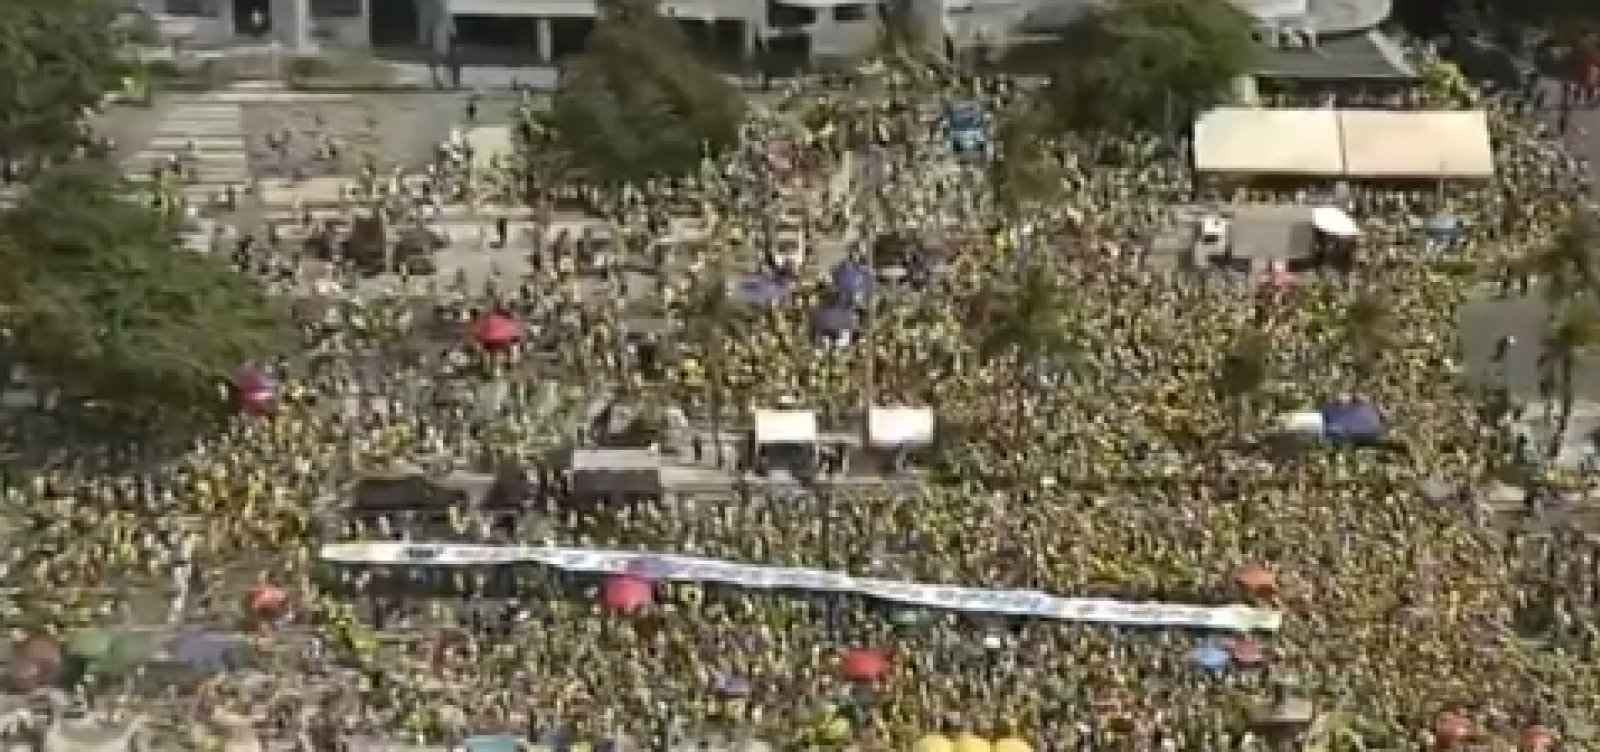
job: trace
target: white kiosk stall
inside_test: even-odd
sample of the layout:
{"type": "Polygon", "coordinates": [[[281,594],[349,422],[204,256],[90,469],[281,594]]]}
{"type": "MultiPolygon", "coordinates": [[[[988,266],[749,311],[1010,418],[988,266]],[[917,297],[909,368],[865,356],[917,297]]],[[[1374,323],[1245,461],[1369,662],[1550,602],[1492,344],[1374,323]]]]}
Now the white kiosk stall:
{"type": "Polygon", "coordinates": [[[807,410],[791,409],[755,410],[751,452],[752,465],[756,472],[763,475],[773,469],[783,469],[798,478],[813,478],[817,470],[818,419],[816,413],[807,410]]]}
{"type": "Polygon", "coordinates": [[[907,460],[913,451],[926,447],[933,442],[935,430],[935,417],[931,408],[917,407],[875,407],[868,410],[866,435],[871,455],[877,462],[880,469],[886,475],[897,474],[904,469],[907,460]]]}
{"type": "Polygon", "coordinates": [[[658,452],[647,449],[611,448],[575,449],[572,454],[570,469],[573,489],[578,494],[604,496],[656,495],[662,491],[662,459],[658,452]]]}

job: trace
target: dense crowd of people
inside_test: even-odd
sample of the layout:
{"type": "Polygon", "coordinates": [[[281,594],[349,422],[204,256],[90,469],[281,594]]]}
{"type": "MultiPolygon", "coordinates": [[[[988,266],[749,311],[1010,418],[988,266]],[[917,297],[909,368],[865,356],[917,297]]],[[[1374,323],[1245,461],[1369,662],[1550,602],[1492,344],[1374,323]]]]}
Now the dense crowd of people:
{"type": "MultiPolygon", "coordinates": [[[[170,458],[129,468],[133,448],[79,445],[6,482],[0,606],[16,635],[17,685],[58,678],[72,663],[33,644],[127,626],[150,614],[173,631],[245,632],[237,652],[167,673],[84,669],[70,686],[89,705],[145,714],[164,729],[226,711],[234,727],[322,751],[369,736],[451,746],[480,735],[513,735],[545,747],[733,745],[941,749],[1256,750],[1300,738],[1325,750],[1584,746],[1585,720],[1600,709],[1593,659],[1596,564],[1579,531],[1511,537],[1470,513],[1478,490],[1505,470],[1504,443],[1459,371],[1457,309],[1503,266],[1552,242],[1589,188],[1584,168],[1524,107],[1489,99],[1498,174],[1490,183],[1239,188],[1192,173],[1181,138],[1158,134],[1053,140],[1039,150],[1051,190],[1028,200],[999,201],[982,165],[954,154],[939,121],[955,88],[999,114],[1025,91],[954,81],[909,83],[887,76],[827,89],[806,88],[752,115],[743,149],[706,163],[700,175],[604,195],[529,165],[487,165],[449,144],[426,169],[352,177],[352,207],[381,204],[401,221],[510,191],[535,206],[478,253],[495,255],[497,271],[382,287],[302,254],[296,232],[244,233],[240,262],[341,283],[297,286],[309,355],[261,375],[231,427],[170,458]],[[558,450],[594,436],[582,406],[597,395],[684,416],[648,441],[747,448],[710,429],[748,429],[752,410],[796,405],[849,428],[870,404],[933,407],[940,433],[911,482],[770,485],[718,450],[700,458],[733,471],[728,494],[581,498],[558,450]],[[1282,612],[1281,628],[1227,632],[920,608],[846,593],[756,590],[709,582],[658,581],[627,610],[605,601],[610,579],[533,564],[474,567],[345,565],[317,561],[319,544],[355,540],[493,542],[671,553],[918,582],[1175,604],[1248,604],[1282,612]],[[1362,226],[1349,269],[1278,276],[1195,268],[1151,249],[1190,204],[1266,200],[1344,207],[1362,226]],[[346,507],[359,479],[407,468],[436,475],[510,467],[530,478],[507,509],[355,514],[346,507]],[[1317,445],[1271,452],[1279,415],[1337,399],[1380,406],[1383,448],[1317,445]],[[1267,342],[1261,377],[1242,394],[1216,388],[1242,340],[1267,342]],[[1351,310],[1380,300],[1383,348],[1367,354],[1351,310]],[[1447,257],[1429,250],[1428,221],[1443,214],[1458,220],[1447,257]],[[774,217],[796,216],[803,258],[777,248],[774,217]],[[876,283],[844,285],[836,268],[866,267],[876,283]],[[1025,319],[1027,335],[998,341],[994,332],[1025,319]],[[578,202],[605,218],[565,219],[578,202]],[[490,317],[517,327],[486,339],[490,317]]],[[[1456,92],[1418,91],[1437,107],[1456,92]]],[[[525,141],[539,143],[530,104],[525,141]]]]}

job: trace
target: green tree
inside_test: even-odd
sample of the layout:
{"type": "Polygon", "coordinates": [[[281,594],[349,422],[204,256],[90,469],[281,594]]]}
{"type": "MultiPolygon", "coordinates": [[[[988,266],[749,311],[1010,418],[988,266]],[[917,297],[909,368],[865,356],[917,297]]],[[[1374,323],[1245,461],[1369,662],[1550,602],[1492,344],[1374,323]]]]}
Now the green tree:
{"type": "Polygon", "coordinates": [[[1550,242],[1522,259],[1522,267],[1519,271],[1540,280],[1545,298],[1554,307],[1561,307],[1576,296],[1600,291],[1600,225],[1593,214],[1586,212],[1574,212],[1550,242]]]}
{"type": "Polygon", "coordinates": [[[991,359],[1008,355],[1016,356],[1020,366],[1032,367],[1048,357],[1066,352],[1072,348],[1076,341],[1065,323],[1064,313],[1069,303],[1066,289],[1048,266],[1037,262],[1027,262],[1016,279],[1001,290],[989,291],[990,299],[1007,301],[986,323],[979,349],[983,357],[991,359]]]}
{"type": "Polygon", "coordinates": [[[1235,431],[1242,431],[1253,400],[1270,379],[1272,364],[1272,344],[1266,337],[1258,333],[1249,333],[1237,339],[1223,358],[1216,376],[1215,386],[1219,396],[1233,403],[1235,410],[1235,431]]]}
{"type": "Polygon", "coordinates": [[[661,15],[650,0],[629,0],[602,17],[585,50],[564,72],[551,106],[558,143],[592,179],[615,184],[663,175],[685,175],[698,170],[703,156],[736,146],[745,105],[741,92],[696,56],[676,22],[661,15]]]}
{"type": "Polygon", "coordinates": [[[1390,342],[1392,320],[1389,309],[1383,300],[1375,294],[1367,293],[1357,297],[1346,306],[1343,319],[1345,341],[1354,358],[1357,368],[1365,378],[1375,373],[1384,350],[1390,342]]]}
{"type": "Polygon", "coordinates": [[[1233,78],[1250,70],[1256,50],[1249,19],[1228,0],[1114,0],[1105,9],[1091,14],[1064,31],[1061,60],[1046,95],[1061,123],[1070,129],[1115,130],[1130,127],[1168,129],[1193,117],[1202,109],[1223,100],[1233,78]]]}
{"type": "Polygon", "coordinates": [[[194,407],[217,404],[227,380],[243,365],[280,354],[291,339],[280,310],[255,281],[220,260],[177,249],[170,226],[139,200],[124,193],[122,186],[85,167],[67,167],[43,174],[14,208],[0,214],[0,327],[8,331],[16,359],[62,392],[131,407],[194,407]]]}
{"type": "Polygon", "coordinates": [[[714,252],[720,254],[710,273],[701,277],[693,288],[684,313],[690,330],[698,341],[705,360],[705,384],[712,431],[715,437],[713,448],[715,461],[720,468],[725,464],[724,443],[722,437],[726,404],[726,379],[728,354],[729,324],[736,318],[728,288],[727,249],[718,248],[714,252]]]}
{"type": "Polygon", "coordinates": [[[126,28],[116,22],[116,9],[106,0],[8,0],[0,3],[0,157],[22,160],[35,169],[49,160],[70,153],[84,135],[79,123],[85,114],[101,104],[107,92],[121,87],[121,78],[130,71],[123,55],[126,28]]]}
{"type": "Polygon", "coordinates": [[[1029,208],[1042,203],[1047,203],[1060,194],[1063,171],[1058,158],[1049,148],[1050,143],[1045,137],[1049,129],[1048,113],[1035,107],[1020,105],[1004,112],[999,116],[994,135],[995,158],[989,165],[988,174],[991,190],[999,207],[1015,220],[1020,220],[1029,208]]]}

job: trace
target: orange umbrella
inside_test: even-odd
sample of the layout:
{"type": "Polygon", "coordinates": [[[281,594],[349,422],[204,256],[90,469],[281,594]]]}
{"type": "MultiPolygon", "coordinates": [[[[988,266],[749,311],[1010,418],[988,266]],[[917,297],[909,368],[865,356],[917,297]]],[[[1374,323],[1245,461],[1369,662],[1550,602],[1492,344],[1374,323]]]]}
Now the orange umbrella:
{"type": "Polygon", "coordinates": [[[1442,745],[1452,746],[1460,744],[1472,736],[1472,729],[1471,722],[1459,713],[1453,712],[1442,712],[1435,718],[1433,729],[1435,735],[1442,745]]]}
{"type": "Polygon", "coordinates": [[[1253,594],[1262,595],[1271,593],[1276,587],[1276,577],[1272,570],[1262,564],[1253,564],[1241,570],[1236,577],[1242,587],[1253,594]]]}

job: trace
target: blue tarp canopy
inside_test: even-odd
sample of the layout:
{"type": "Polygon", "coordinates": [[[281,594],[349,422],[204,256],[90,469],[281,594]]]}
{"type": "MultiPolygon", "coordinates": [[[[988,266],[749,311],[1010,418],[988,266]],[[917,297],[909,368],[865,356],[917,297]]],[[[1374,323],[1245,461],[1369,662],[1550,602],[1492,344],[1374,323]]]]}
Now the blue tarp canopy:
{"type": "Polygon", "coordinates": [[[731,292],[731,297],[741,302],[754,304],[767,305],[774,303],[783,297],[786,291],[785,287],[777,281],[761,276],[750,276],[742,279],[735,283],[731,292]]]}
{"type": "Polygon", "coordinates": [[[466,752],[519,752],[527,746],[521,737],[503,734],[471,736],[464,740],[462,747],[466,752]]]}
{"type": "Polygon", "coordinates": [[[840,334],[851,331],[855,328],[855,315],[852,309],[841,306],[827,306],[816,311],[814,321],[818,330],[826,334],[840,334]]]}
{"type": "Polygon", "coordinates": [[[832,272],[833,285],[838,292],[847,296],[854,297],[866,293],[870,288],[873,281],[871,271],[863,264],[854,260],[845,260],[836,265],[832,272]]]}
{"type": "Polygon", "coordinates": [[[951,131],[971,131],[984,129],[986,120],[983,106],[978,102],[967,100],[950,101],[946,106],[945,115],[947,126],[951,131]]]}
{"type": "Polygon", "coordinates": [[[1375,406],[1368,402],[1360,400],[1332,401],[1322,407],[1322,414],[1325,434],[1329,439],[1356,441],[1370,441],[1380,437],[1383,430],[1381,415],[1375,406]]]}
{"type": "Polygon", "coordinates": [[[1207,642],[1196,649],[1192,656],[1197,665],[1209,671],[1220,671],[1228,667],[1231,657],[1226,649],[1213,642],[1207,642]]]}
{"type": "Polygon", "coordinates": [[[950,135],[953,150],[963,154],[971,154],[983,151],[988,146],[987,119],[983,106],[978,102],[963,100],[947,103],[944,114],[946,127],[950,135]]]}
{"type": "Polygon", "coordinates": [[[1428,220],[1426,228],[1429,235],[1442,240],[1452,239],[1459,235],[1463,228],[1463,221],[1457,216],[1445,214],[1435,216],[1428,220]]]}

